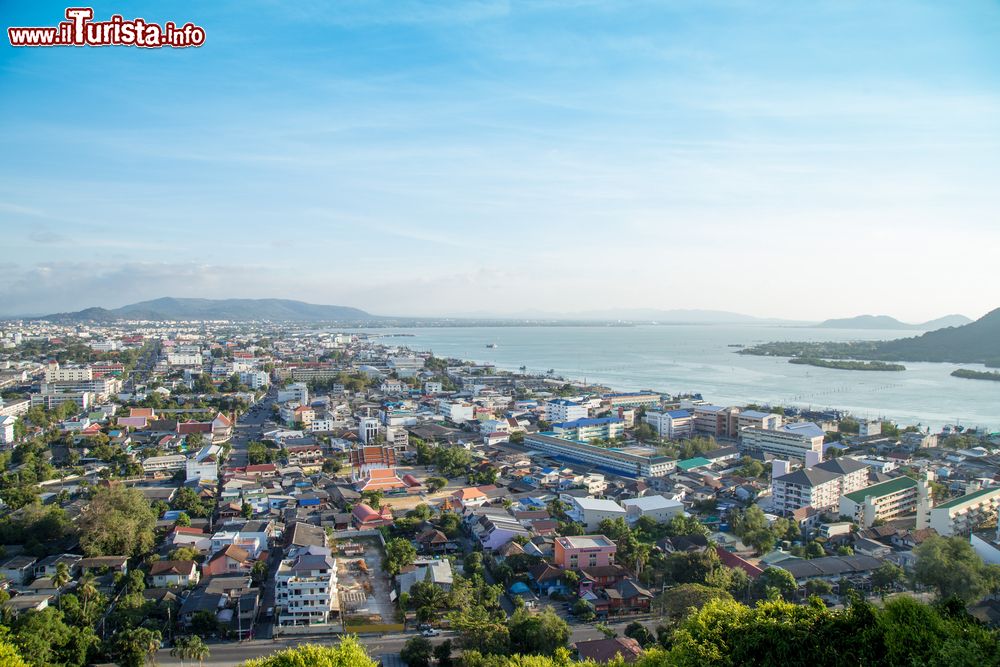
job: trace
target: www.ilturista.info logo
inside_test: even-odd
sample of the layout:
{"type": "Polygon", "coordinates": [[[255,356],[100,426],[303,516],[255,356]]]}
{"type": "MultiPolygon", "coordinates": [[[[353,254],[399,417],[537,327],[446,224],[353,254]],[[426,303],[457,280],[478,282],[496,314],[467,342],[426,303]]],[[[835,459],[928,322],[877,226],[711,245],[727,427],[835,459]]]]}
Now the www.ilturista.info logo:
{"type": "Polygon", "coordinates": [[[108,21],[93,21],[94,9],[87,7],[72,7],[65,10],[66,21],[61,21],[56,27],[8,27],[8,34],[11,46],[18,47],[86,46],[133,46],[145,48],[170,47],[174,48],[199,47],[205,42],[206,34],[203,28],[189,22],[179,27],[173,22],[167,22],[162,26],[155,23],[148,23],[142,18],[126,20],[120,15],[112,15],[108,21]]]}

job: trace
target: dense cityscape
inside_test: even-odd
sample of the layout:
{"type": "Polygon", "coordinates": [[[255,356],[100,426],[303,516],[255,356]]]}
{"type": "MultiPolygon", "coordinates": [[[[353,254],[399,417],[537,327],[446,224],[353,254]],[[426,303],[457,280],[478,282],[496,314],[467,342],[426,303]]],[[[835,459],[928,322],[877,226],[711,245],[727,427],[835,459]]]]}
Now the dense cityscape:
{"type": "Polygon", "coordinates": [[[3,603],[1,649],[13,665],[180,664],[278,664],[284,649],[312,663],[343,658],[351,663],[501,665],[513,654],[542,656],[558,665],[570,660],[648,664],[769,664],[809,627],[816,645],[809,662],[837,665],[844,652],[893,665],[914,658],[938,665],[996,661],[1000,599],[1000,534],[998,530],[1000,435],[954,425],[939,430],[788,406],[711,404],[710,396],[621,391],[548,374],[517,372],[407,349],[405,338],[294,323],[193,321],[50,322],[6,321],[0,339],[0,437],[6,471],[0,479],[3,603]],[[935,632],[923,645],[844,636],[844,627],[881,617],[884,632],[935,632]],[[764,617],[777,620],[786,638],[754,650],[764,617]],[[840,633],[841,652],[825,654],[823,632],[840,633]]]}

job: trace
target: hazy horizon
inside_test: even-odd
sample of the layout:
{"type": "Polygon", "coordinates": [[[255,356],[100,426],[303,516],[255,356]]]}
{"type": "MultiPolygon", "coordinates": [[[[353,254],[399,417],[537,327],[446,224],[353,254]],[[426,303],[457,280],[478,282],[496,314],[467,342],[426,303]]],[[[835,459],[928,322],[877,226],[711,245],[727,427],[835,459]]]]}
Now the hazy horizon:
{"type": "MultiPolygon", "coordinates": [[[[921,4],[819,3],[546,1],[275,3],[261,2],[90,2],[99,21],[115,13],[159,23],[191,21],[206,28],[207,42],[198,49],[0,48],[0,246],[0,315],[46,314],[98,306],[111,308],[156,297],[286,298],[401,316],[440,316],[481,311],[570,313],[619,308],[721,310],[767,318],[816,321],[871,313],[914,324],[957,312],[975,319],[1000,305],[1000,271],[990,255],[1000,248],[1000,60],[1000,4],[984,1],[921,4]]],[[[62,21],[66,4],[20,0],[4,3],[6,25],[49,26],[62,21]]]]}

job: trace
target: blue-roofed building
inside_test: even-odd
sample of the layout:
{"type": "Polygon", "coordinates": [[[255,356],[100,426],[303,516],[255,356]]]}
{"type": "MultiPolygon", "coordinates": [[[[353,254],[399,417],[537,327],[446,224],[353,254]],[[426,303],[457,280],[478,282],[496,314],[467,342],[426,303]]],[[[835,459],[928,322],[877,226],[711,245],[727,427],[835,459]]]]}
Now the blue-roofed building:
{"type": "Polygon", "coordinates": [[[689,410],[680,409],[665,411],[646,411],[645,420],[661,437],[676,439],[690,437],[693,432],[693,416],[689,410]]]}
{"type": "Polygon", "coordinates": [[[562,423],[574,421],[580,419],[586,419],[589,415],[588,408],[580,403],[566,399],[555,399],[546,402],[546,417],[548,421],[555,423],[562,423]]]}
{"type": "Polygon", "coordinates": [[[618,418],[607,417],[603,418],[586,418],[565,422],[552,424],[551,431],[559,437],[583,441],[590,441],[595,439],[608,440],[622,436],[625,430],[624,421],[618,418]]]}

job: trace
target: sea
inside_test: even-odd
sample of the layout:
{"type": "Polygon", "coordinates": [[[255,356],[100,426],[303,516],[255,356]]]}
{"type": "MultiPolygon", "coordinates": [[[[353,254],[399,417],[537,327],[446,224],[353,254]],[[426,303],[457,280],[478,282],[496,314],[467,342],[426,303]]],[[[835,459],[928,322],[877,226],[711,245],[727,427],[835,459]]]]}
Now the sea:
{"type": "Polygon", "coordinates": [[[832,408],[847,411],[860,418],[885,418],[903,425],[918,425],[935,429],[951,424],[1000,431],[1000,382],[954,378],[949,374],[958,367],[985,370],[982,365],[904,362],[905,372],[850,371],[789,364],[787,358],[738,355],[739,347],[774,341],[827,341],[884,340],[920,335],[912,330],[852,330],[803,327],[725,324],[719,325],[559,326],[446,327],[358,330],[371,335],[387,336],[383,344],[404,346],[416,351],[431,351],[437,356],[492,363],[499,368],[517,372],[523,367],[530,373],[553,373],[568,379],[600,383],[618,390],[651,389],[668,394],[699,393],[709,402],[725,405],[753,403],[816,409],[832,408]]]}

